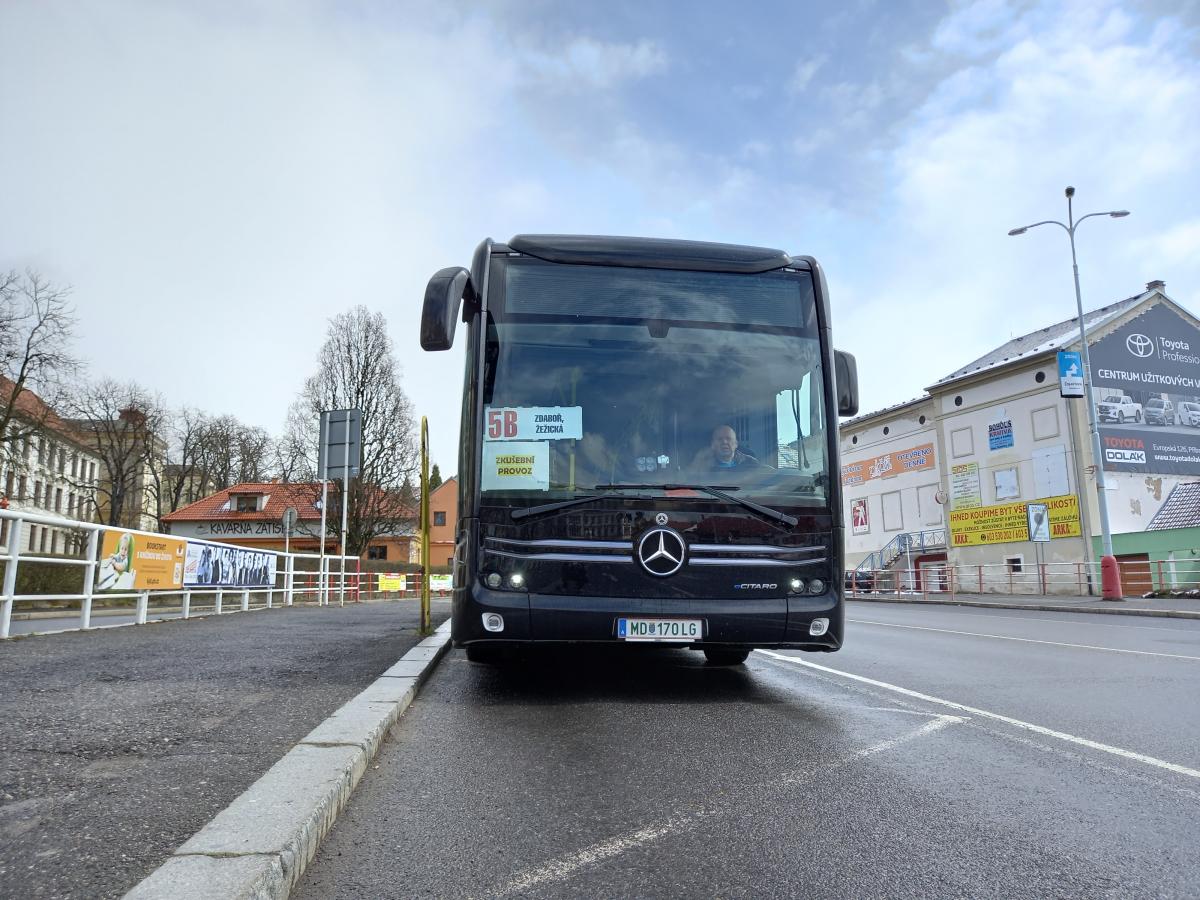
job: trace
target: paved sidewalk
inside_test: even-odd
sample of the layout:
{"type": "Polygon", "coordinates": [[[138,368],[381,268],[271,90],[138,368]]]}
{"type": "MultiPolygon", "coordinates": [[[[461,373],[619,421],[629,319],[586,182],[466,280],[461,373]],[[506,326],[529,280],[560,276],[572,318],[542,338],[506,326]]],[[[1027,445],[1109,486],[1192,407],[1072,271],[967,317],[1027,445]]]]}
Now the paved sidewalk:
{"type": "Polygon", "coordinates": [[[1181,597],[1155,598],[1129,598],[1119,601],[1106,601],[1099,597],[1081,597],[1050,595],[1021,595],[957,593],[952,596],[948,594],[848,594],[847,600],[892,603],[969,606],[1060,611],[1185,618],[1200,618],[1200,599],[1181,597]]]}
{"type": "MultiPolygon", "coordinates": [[[[339,607],[301,607],[251,614],[19,639],[0,644],[0,798],[0,894],[25,897],[121,897],[256,780],[318,724],[371,683],[420,640],[416,630],[418,603],[400,600],[339,607]]],[[[450,604],[434,601],[435,625],[447,617],[450,604]]]]}

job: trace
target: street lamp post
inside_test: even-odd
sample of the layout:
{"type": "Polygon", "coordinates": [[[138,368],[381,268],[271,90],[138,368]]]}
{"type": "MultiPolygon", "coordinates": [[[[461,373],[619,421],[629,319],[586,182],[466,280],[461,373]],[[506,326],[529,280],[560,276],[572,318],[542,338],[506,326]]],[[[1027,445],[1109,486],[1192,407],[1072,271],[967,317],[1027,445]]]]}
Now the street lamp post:
{"type": "Polygon", "coordinates": [[[1008,236],[1016,236],[1041,225],[1053,224],[1062,227],[1069,237],[1077,307],[1086,398],[1088,409],[1097,486],[1099,515],[1102,533],[1101,583],[1103,600],[1121,600],[1122,596],[1119,570],[1114,555],[1108,513],[1103,458],[1095,405],[1089,353],[1085,327],[1075,246],[1075,231],[1085,219],[1097,216],[1122,217],[1129,215],[1127,210],[1100,212],[1084,215],[1078,220],[1074,220],[1072,203],[1075,189],[1069,186],[1064,190],[1068,205],[1068,224],[1053,219],[1010,230],[1008,236]]]}

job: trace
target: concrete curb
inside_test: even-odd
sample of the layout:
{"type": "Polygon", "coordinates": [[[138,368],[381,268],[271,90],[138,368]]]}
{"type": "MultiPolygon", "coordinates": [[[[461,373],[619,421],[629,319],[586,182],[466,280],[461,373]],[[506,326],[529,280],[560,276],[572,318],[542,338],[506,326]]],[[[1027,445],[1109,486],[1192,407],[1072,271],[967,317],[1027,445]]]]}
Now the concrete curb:
{"type": "Polygon", "coordinates": [[[432,636],[419,643],[363,691],[320,724],[239,797],[174,852],[173,856],[124,896],[128,900],[224,900],[281,900],[289,895],[381,745],[389,728],[399,719],[450,644],[449,619],[432,636]]]}
{"type": "Polygon", "coordinates": [[[861,596],[846,596],[846,600],[880,603],[889,603],[919,605],[937,605],[1061,612],[1086,613],[1133,616],[1192,619],[1200,619],[1200,612],[1180,610],[1065,606],[1061,605],[1011,603],[963,600],[936,600],[899,597],[861,596]]]}

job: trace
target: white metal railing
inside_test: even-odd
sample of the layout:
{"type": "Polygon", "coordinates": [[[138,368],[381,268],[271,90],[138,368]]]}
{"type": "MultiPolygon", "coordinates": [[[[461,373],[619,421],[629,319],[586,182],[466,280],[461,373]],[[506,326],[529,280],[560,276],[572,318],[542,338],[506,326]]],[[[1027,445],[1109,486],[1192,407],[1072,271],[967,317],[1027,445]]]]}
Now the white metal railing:
{"type": "MultiPolygon", "coordinates": [[[[1002,563],[970,565],[951,565],[947,563],[929,563],[917,568],[847,570],[844,581],[847,593],[914,595],[999,595],[1099,597],[1101,591],[1100,562],[1025,563],[1018,564],[1002,563]]],[[[1160,596],[1200,599],[1200,558],[1188,558],[1183,560],[1118,561],[1123,594],[1127,597],[1160,596]]]]}
{"type": "Polygon", "coordinates": [[[226,598],[232,598],[240,610],[273,608],[277,595],[285,607],[304,601],[328,606],[335,598],[339,603],[360,598],[361,578],[358,557],[280,551],[124,529],[147,537],[176,539],[216,547],[273,554],[277,559],[275,579],[268,586],[206,587],[188,587],[153,590],[95,592],[96,571],[100,561],[100,534],[111,526],[75,521],[28,512],[0,510],[0,520],[7,529],[7,544],[0,557],[5,566],[0,596],[0,639],[9,638],[14,604],[28,602],[65,602],[78,605],[79,628],[92,628],[93,606],[98,595],[106,600],[134,601],[133,614],[138,625],[148,621],[151,599],[179,597],[177,609],[185,619],[196,613],[196,600],[204,603],[211,598],[211,610],[217,614],[226,612],[226,598]],[[49,592],[16,594],[19,567],[29,562],[83,568],[82,590],[79,594],[49,592]],[[21,548],[25,525],[47,526],[62,531],[74,531],[88,535],[83,557],[23,554],[21,548]]]}

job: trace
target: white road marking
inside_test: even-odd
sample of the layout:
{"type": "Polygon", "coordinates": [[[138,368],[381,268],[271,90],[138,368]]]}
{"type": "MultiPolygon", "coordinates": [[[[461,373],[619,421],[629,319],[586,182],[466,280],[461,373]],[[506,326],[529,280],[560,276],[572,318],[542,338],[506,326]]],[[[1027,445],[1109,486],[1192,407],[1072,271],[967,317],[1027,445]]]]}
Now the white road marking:
{"type": "Polygon", "coordinates": [[[1096,650],[1117,653],[1140,655],[1196,661],[1200,661],[1200,657],[1177,654],[1116,648],[1018,637],[931,627],[874,621],[870,620],[847,619],[847,621],[859,624],[869,624],[878,626],[910,629],[966,636],[970,636],[1082,649],[1096,650]]]}
{"type": "Polygon", "coordinates": [[[1070,620],[1063,620],[1055,618],[1047,618],[1051,613],[1043,611],[1031,610],[1024,616],[1002,615],[980,607],[969,607],[957,606],[945,610],[969,618],[978,618],[984,620],[1003,619],[1027,622],[1043,622],[1065,624],[1081,627],[1096,627],[1130,629],[1180,632],[1180,624],[1195,621],[1191,619],[1174,619],[1171,627],[1140,624],[1132,624],[1133,616],[1122,616],[1122,624],[1095,621],[1101,614],[1097,614],[1090,618],[1082,618],[1077,614],[1070,620]]]}
{"type": "MultiPolygon", "coordinates": [[[[569,879],[583,869],[669,835],[690,830],[705,820],[728,812],[727,805],[700,808],[598,843],[572,854],[554,859],[515,878],[490,896],[498,897],[525,891],[542,884],[569,879]]],[[[883,753],[935,732],[949,725],[967,721],[966,717],[942,714],[911,731],[849,754],[814,769],[785,775],[776,784],[796,785],[813,779],[818,775],[870,756],[883,753]]]]}
{"type": "Polygon", "coordinates": [[[756,650],[768,657],[792,664],[839,676],[928,702],[937,704],[976,716],[992,719],[1039,734],[1124,758],[1190,777],[1200,779],[1200,771],[1143,754],[1055,730],[1007,716],[919,692],[881,681],[824,666],[767,650],[756,650]]]}

